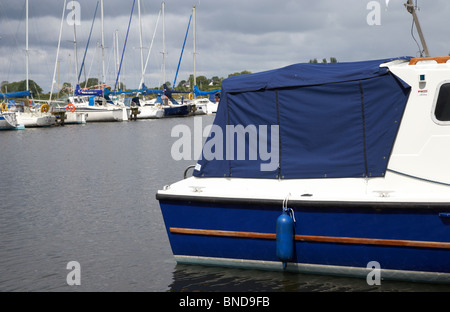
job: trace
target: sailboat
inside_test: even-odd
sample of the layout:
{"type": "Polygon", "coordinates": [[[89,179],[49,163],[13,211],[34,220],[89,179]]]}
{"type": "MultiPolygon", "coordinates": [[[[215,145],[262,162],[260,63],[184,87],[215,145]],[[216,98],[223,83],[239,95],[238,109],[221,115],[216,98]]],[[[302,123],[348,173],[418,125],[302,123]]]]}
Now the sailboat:
{"type": "Polygon", "coordinates": [[[69,96],[67,100],[66,110],[73,112],[86,113],[88,122],[104,122],[125,121],[129,121],[130,109],[122,105],[118,105],[113,103],[105,92],[109,90],[83,90],[77,85],[75,96],[69,96]]]}
{"type": "Polygon", "coordinates": [[[20,130],[25,129],[24,125],[19,123],[17,120],[17,116],[15,112],[1,111],[0,114],[0,130],[20,130]]]}
{"type": "MultiPolygon", "coordinates": [[[[45,127],[54,125],[57,118],[49,112],[49,108],[48,104],[44,104],[41,106],[37,106],[31,107],[28,105],[23,106],[23,109],[19,109],[16,107],[12,108],[15,109],[17,113],[17,121],[19,124],[23,124],[26,128],[31,127],[45,127]]],[[[28,0],[26,0],[26,64],[26,89],[29,90],[29,60],[28,37],[28,21],[29,17],[28,13],[29,11],[28,0]]]]}
{"type": "Polygon", "coordinates": [[[218,100],[220,97],[220,90],[206,91],[201,91],[198,87],[196,81],[196,21],[196,7],[194,4],[193,9],[193,17],[194,21],[193,26],[193,41],[194,75],[193,73],[194,82],[193,103],[196,107],[196,111],[200,111],[205,114],[212,114],[217,112],[218,100]],[[207,95],[210,97],[206,98],[195,99],[195,97],[202,96],[207,95]],[[213,95],[213,100],[211,100],[211,95],[213,95]]]}
{"type": "Polygon", "coordinates": [[[193,101],[196,106],[203,105],[203,107],[205,107],[206,114],[215,114],[217,111],[218,106],[220,97],[220,90],[207,91],[203,91],[199,90],[197,86],[194,86],[194,94],[196,97],[201,96],[208,95],[208,98],[204,98],[194,99],[193,101]]]}
{"type": "MultiPolygon", "coordinates": [[[[450,57],[431,57],[426,49],[425,57],[400,57],[357,62],[318,64],[297,64],[256,74],[232,77],[223,81],[221,99],[211,133],[204,145],[201,158],[193,168],[193,176],[160,189],[157,194],[173,254],[178,263],[222,266],[369,278],[375,269],[380,278],[422,282],[450,283],[450,100],[450,57]]],[[[415,8],[409,0],[407,6],[416,21],[415,8]]]]}
{"type": "MultiPolygon", "coordinates": [[[[0,130],[21,130],[26,127],[17,120],[17,113],[8,109],[8,103],[0,103],[0,130]]],[[[23,91],[25,92],[9,93],[0,93],[0,99],[4,99],[13,98],[17,96],[20,97],[30,95],[29,91],[23,91]]]]}
{"type": "Polygon", "coordinates": [[[155,102],[155,100],[146,100],[145,98],[141,100],[138,95],[143,93],[146,88],[144,82],[145,71],[152,48],[154,39],[159,21],[159,18],[161,14],[162,8],[159,13],[156,24],[150,49],[149,50],[146,64],[144,67],[143,48],[142,28],[141,15],[141,4],[140,0],[138,0],[138,11],[139,25],[140,47],[141,73],[141,80],[139,86],[141,89],[135,91],[136,96],[132,99],[131,104],[132,107],[137,107],[139,114],[135,117],[138,119],[159,119],[164,117],[164,110],[161,105],[155,102]]]}
{"type": "MultiPolygon", "coordinates": [[[[74,95],[68,97],[65,109],[71,113],[85,113],[87,117],[87,122],[101,122],[124,121],[129,121],[130,109],[122,105],[118,105],[112,102],[108,97],[109,92],[106,88],[97,90],[82,89],[77,83],[75,90],[74,95]]],[[[103,12],[103,0],[101,0],[101,7],[102,31],[102,51],[104,48],[104,36],[103,21],[104,17],[103,12]]],[[[104,52],[102,52],[102,62],[103,72],[102,80],[105,81],[105,73],[104,52]]],[[[74,33],[74,47],[76,50],[76,45],[75,30],[74,33]]]]}
{"type": "Polygon", "coordinates": [[[54,125],[56,120],[55,116],[49,113],[49,109],[47,104],[43,104],[42,106],[34,107],[24,106],[24,111],[17,111],[17,119],[19,123],[24,125],[25,128],[36,127],[48,127],[54,125]]]}
{"type": "MultiPolygon", "coordinates": [[[[166,83],[166,70],[165,57],[166,53],[165,36],[165,2],[163,2],[161,7],[163,20],[162,19],[163,29],[163,49],[162,53],[163,57],[162,65],[163,77],[163,90],[155,90],[145,89],[145,94],[157,94],[157,98],[155,103],[161,105],[164,110],[164,117],[178,117],[187,116],[191,114],[192,110],[192,105],[188,103],[184,103],[184,99],[182,99],[182,103],[178,103],[173,97],[173,94],[187,94],[188,92],[181,91],[177,91],[169,88],[166,83]]],[[[176,82],[176,74],[175,76],[175,80],[176,82]]],[[[175,87],[175,81],[173,86],[175,87]]],[[[182,55],[183,51],[182,50],[181,55],[182,55]]]]}

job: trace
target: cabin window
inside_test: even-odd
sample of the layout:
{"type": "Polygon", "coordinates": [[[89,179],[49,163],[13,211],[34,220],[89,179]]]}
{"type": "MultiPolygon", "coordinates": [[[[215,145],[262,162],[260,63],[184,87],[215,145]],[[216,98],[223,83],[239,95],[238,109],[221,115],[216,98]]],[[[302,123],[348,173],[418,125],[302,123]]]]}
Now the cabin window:
{"type": "Polygon", "coordinates": [[[450,121],[450,83],[444,83],[440,88],[438,97],[435,110],[435,116],[438,121],[450,121]]]}

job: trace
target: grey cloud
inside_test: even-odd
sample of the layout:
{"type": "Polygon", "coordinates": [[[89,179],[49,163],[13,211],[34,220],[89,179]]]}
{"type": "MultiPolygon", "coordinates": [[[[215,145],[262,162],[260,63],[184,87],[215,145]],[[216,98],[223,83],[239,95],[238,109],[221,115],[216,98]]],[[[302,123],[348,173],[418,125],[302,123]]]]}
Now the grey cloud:
{"type": "MultiPolygon", "coordinates": [[[[336,57],[340,61],[351,61],[408,55],[415,56],[418,49],[410,34],[412,18],[402,4],[407,0],[392,0],[386,8],[385,1],[380,0],[381,10],[381,26],[369,26],[366,22],[368,0],[315,1],[301,0],[229,0],[225,1],[209,0],[166,0],[166,27],[167,69],[169,79],[173,79],[192,6],[197,4],[197,73],[209,76],[223,76],[236,71],[249,70],[254,72],[306,61],[312,58],[336,57]]],[[[30,70],[32,77],[48,91],[54,67],[63,0],[30,0],[30,70]]],[[[24,78],[24,0],[12,1],[1,0],[0,7],[0,70],[5,76],[2,80],[18,81],[24,78]],[[15,69],[11,61],[21,62],[15,69]]],[[[450,2],[442,0],[429,1],[419,1],[419,15],[430,50],[435,55],[447,55],[450,51],[446,32],[450,10],[450,2]]],[[[114,66],[112,62],[112,33],[118,28],[122,46],[133,0],[105,0],[105,36],[110,80],[114,80],[114,66]]],[[[139,39],[137,21],[137,8],[135,8],[124,63],[124,78],[128,87],[136,87],[139,75],[139,39]]],[[[80,59],[83,54],[97,1],[79,0],[81,11],[81,25],[77,26],[78,51],[80,59]]],[[[141,0],[142,6],[145,54],[149,47],[161,1],[141,0]]],[[[65,68],[61,80],[73,79],[69,63],[73,61],[73,29],[65,24],[61,47],[61,66],[65,68]]],[[[161,75],[162,26],[160,23],[147,74],[149,85],[158,85],[161,75]]],[[[192,71],[192,32],[191,28],[178,79],[186,79],[192,71]]],[[[100,39],[100,22],[98,14],[86,62],[92,64],[92,73],[98,72],[98,59],[94,58],[96,44],[100,39]]],[[[66,17],[70,10],[65,10],[66,17]]]]}

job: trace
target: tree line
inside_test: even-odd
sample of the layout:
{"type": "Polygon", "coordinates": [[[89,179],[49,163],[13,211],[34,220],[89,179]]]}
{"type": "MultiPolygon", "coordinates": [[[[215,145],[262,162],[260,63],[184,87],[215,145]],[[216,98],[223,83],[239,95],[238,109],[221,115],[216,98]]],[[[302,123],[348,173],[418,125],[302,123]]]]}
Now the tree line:
{"type": "MultiPolygon", "coordinates": [[[[326,58],[324,58],[322,59],[322,63],[333,63],[337,63],[337,59],[334,57],[330,57],[330,58],[329,62],[328,62],[326,58]]],[[[316,59],[318,58],[313,58],[315,59],[310,59],[309,63],[318,63],[320,62],[316,59]]]]}
{"type": "MultiPolygon", "coordinates": [[[[15,92],[26,91],[27,89],[26,84],[26,80],[21,80],[23,81],[15,82],[11,82],[5,81],[1,82],[0,87],[0,92],[3,93],[10,93],[15,92]]],[[[32,80],[29,80],[29,87],[30,91],[34,94],[41,94],[43,90],[42,89],[37,83],[32,80]]]]}
{"type": "MultiPolygon", "coordinates": [[[[209,78],[202,75],[196,77],[196,84],[201,91],[211,91],[221,88],[222,82],[225,78],[216,76],[209,78]]],[[[13,82],[3,81],[0,85],[0,92],[5,93],[24,91],[26,90],[26,79],[18,82],[13,82]]],[[[29,88],[35,98],[49,99],[48,98],[51,93],[43,94],[43,90],[37,83],[32,80],[29,80],[29,88]]],[[[177,85],[175,89],[179,91],[192,91],[194,86],[194,78],[192,73],[187,80],[181,80],[177,85]]],[[[59,90],[56,91],[57,97],[72,94],[74,86],[68,82],[64,82],[59,90]]],[[[90,78],[85,81],[79,83],[82,88],[91,88],[100,85],[98,78],[90,78]]],[[[251,74],[252,72],[246,70],[229,74],[226,78],[246,74],[251,74]]],[[[326,58],[322,59],[322,63],[337,63],[337,59],[333,57],[330,57],[329,62],[326,58]]],[[[127,90],[124,84],[120,82],[119,89],[123,90],[127,90]]],[[[319,61],[316,58],[309,60],[309,63],[319,63],[319,61]]],[[[151,89],[163,89],[163,85],[159,86],[148,87],[151,89]]],[[[172,85],[168,80],[165,84],[172,89],[172,85]]]]}
{"type": "MultiPolygon", "coordinates": [[[[205,76],[197,76],[196,81],[197,85],[201,90],[206,91],[220,89],[222,82],[225,78],[216,76],[209,78],[205,76]]],[[[26,90],[26,79],[18,82],[13,82],[3,81],[0,85],[0,92],[5,93],[17,92],[26,90]]],[[[50,94],[51,93],[43,94],[43,90],[37,83],[32,80],[29,80],[29,88],[35,98],[48,99],[50,94]]],[[[72,94],[74,89],[73,83],[68,82],[64,82],[60,88],[53,93],[57,97],[72,94]]],[[[192,73],[188,79],[189,80],[181,80],[175,89],[181,91],[193,91],[193,82],[194,78],[192,73]]],[[[79,84],[81,88],[92,88],[100,85],[99,78],[90,78],[85,81],[83,81],[79,84]]],[[[246,70],[241,72],[236,72],[228,75],[228,77],[244,74],[251,74],[251,72],[246,70]]],[[[119,90],[128,90],[125,85],[121,82],[119,86],[119,90]]],[[[155,86],[151,87],[147,86],[151,89],[163,89],[163,85],[159,86],[155,86]]],[[[172,84],[167,80],[166,85],[170,88],[172,88],[172,84]]]]}

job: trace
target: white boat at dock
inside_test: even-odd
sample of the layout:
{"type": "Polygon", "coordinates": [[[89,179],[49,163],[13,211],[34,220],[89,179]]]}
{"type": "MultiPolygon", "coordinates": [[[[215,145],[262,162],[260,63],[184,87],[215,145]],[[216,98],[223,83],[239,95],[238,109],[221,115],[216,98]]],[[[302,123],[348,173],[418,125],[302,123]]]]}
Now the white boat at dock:
{"type": "Polygon", "coordinates": [[[197,115],[208,114],[206,115],[214,114],[217,112],[218,102],[213,102],[210,100],[206,98],[200,98],[192,100],[192,104],[194,104],[196,109],[195,113],[193,113],[197,115]]]}
{"type": "Polygon", "coordinates": [[[47,127],[55,125],[56,117],[49,112],[50,109],[48,104],[44,104],[42,105],[33,107],[25,106],[15,106],[18,122],[22,124],[27,128],[36,127],[47,127]]]}
{"type": "Polygon", "coordinates": [[[139,112],[137,116],[137,119],[159,119],[164,117],[164,110],[160,104],[156,103],[156,99],[148,100],[141,100],[137,97],[136,97],[131,100],[130,107],[137,107],[139,112]]]}
{"type": "Polygon", "coordinates": [[[17,115],[18,122],[22,124],[27,128],[36,127],[47,127],[55,125],[56,117],[50,114],[46,114],[30,112],[18,112],[17,115]]]}
{"type": "Polygon", "coordinates": [[[17,112],[3,111],[0,110],[0,130],[20,130],[25,129],[24,125],[19,123],[17,119],[17,112]]]}
{"type": "Polygon", "coordinates": [[[86,113],[87,122],[107,122],[128,121],[130,114],[130,108],[125,106],[121,106],[113,104],[108,103],[105,99],[98,97],[76,96],[70,96],[67,101],[67,104],[65,108],[69,113],[86,113]]]}
{"type": "Polygon", "coordinates": [[[66,110],[64,124],[86,124],[88,116],[88,113],[84,112],[79,112],[75,111],[73,112],[66,110]]]}

